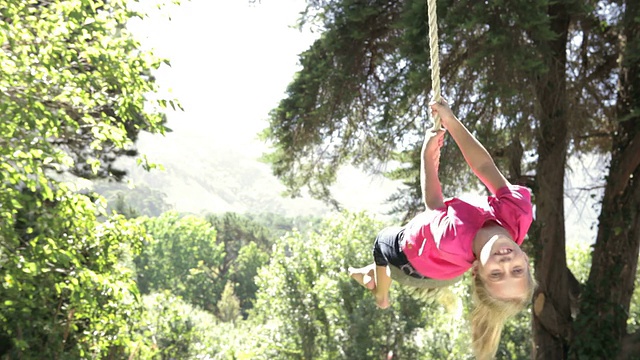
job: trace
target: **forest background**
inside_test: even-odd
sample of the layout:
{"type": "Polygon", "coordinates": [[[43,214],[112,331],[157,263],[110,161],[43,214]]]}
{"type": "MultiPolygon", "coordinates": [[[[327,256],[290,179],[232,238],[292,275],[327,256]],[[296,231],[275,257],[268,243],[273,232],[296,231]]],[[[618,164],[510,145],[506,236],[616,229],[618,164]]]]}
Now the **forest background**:
{"type": "MultiPolygon", "coordinates": [[[[465,317],[468,307],[467,280],[452,290],[460,305],[446,309],[436,304],[423,304],[396,288],[393,310],[377,312],[368,296],[343,275],[347,265],[369,262],[369,244],[379,228],[415,211],[410,201],[390,216],[388,212],[407,198],[385,203],[398,187],[411,195],[410,149],[418,134],[413,127],[389,143],[404,143],[406,148],[372,154],[370,163],[359,158],[371,151],[371,132],[390,134],[376,122],[376,112],[354,115],[369,132],[358,129],[353,154],[338,153],[335,163],[354,164],[336,175],[317,166],[309,181],[297,182],[295,176],[305,176],[304,157],[279,159],[277,152],[266,160],[285,163],[294,174],[279,173],[287,187],[282,187],[268,173],[268,165],[253,162],[266,148],[254,136],[269,125],[265,136],[280,149],[287,146],[274,130],[288,119],[280,116],[288,101],[306,93],[296,91],[296,85],[318,76],[334,80],[336,72],[312,73],[316,51],[340,65],[341,36],[364,46],[363,64],[369,65],[375,51],[394,53],[393,37],[367,38],[380,32],[381,16],[395,21],[402,12],[415,28],[404,44],[415,43],[416,89],[407,88],[406,95],[425,93],[428,88],[423,11],[418,2],[310,2],[302,32],[284,26],[293,23],[305,4],[185,2],[178,7],[168,5],[150,18],[129,22],[129,29],[146,41],[133,42],[122,26],[132,17],[124,2],[36,2],[2,4],[2,123],[2,288],[0,354],[5,358],[383,358],[392,353],[398,358],[455,359],[469,357],[465,317]],[[308,192],[328,202],[283,200],[278,196],[282,190],[308,192]],[[381,180],[382,172],[395,169],[395,182],[381,180]],[[274,17],[288,12],[292,19],[274,26],[274,17]],[[140,51],[154,47],[167,63],[140,51]],[[350,211],[330,212],[337,202],[350,211]],[[139,162],[122,160],[126,155],[140,156],[139,162]],[[236,28],[237,38],[221,36],[236,28]],[[101,181],[122,178],[126,184],[101,181]]],[[[637,8],[621,3],[598,2],[584,6],[560,3],[572,12],[571,30],[586,35],[583,25],[599,19],[600,30],[589,27],[592,45],[573,37],[568,44],[591,55],[607,47],[601,63],[568,57],[584,68],[582,87],[601,90],[602,110],[585,117],[594,128],[580,124],[565,155],[569,164],[560,199],[566,205],[567,263],[571,272],[559,289],[549,289],[542,277],[542,291],[554,306],[550,311],[543,301],[538,318],[555,318],[556,327],[525,314],[507,326],[498,358],[530,358],[535,340],[538,358],[606,358],[635,356],[632,337],[638,326],[638,293],[632,296],[637,263],[637,196],[630,195],[631,207],[625,210],[629,226],[611,228],[626,240],[626,250],[635,260],[621,259],[628,283],[620,276],[625,299],[611,301],[610,330],[587,345],[576,333],[593,340],[583,329],[606,317],[606,309],[593,318],[593,308],[577,309],[580,289],[589,289],[591,261],[589,244],[594,243],[611,153],[606,150],[617,126],[616,93],[625,86],[615,62],[627,45],[610,37],[637,29],[622,20],[637,8]]],[[[528,149],[519,174],[506,162],[511,178],[537,188],[536,150],[528,149]]],[[[494,102],[496,118],[529,121],[532,129],[542,129],[541,114],[511,113],[502,103],[494,102]]],[[[443,59],[453,59],[446,41],[458,42],[444,3],[443,59]]],[[[333,93],[336,83],[321,85],[337,107],[348,105],[350,97],[333,93]]],[[[518,2],[496,2],[484,10],[494,10],[531,11],[518,2]]],[[[533,62],[530,69],[508,69],[539,77],[552,66],[533,62]]],[[[456,105],[472,114],[456,88],[457,78],[449,81],[456,105]]],[[[585,92],[577,102],[588,100],[580,115],[594,109],[593,93],[585,92]]],[[[426,119],[419,109],[411,115],[391,109],[394,116],[426,119]]],[[[632,97],[626,124],[638,123],[632,97]]],[[[498,34],[492,49],[505,48],[505,34],[498,34]]],[[[488,136],[500,123],[474,130],[488,136]]],[[[316,139],[302,137],[299,154],[316,139]]],[[[320,134],[325,124],[306,120],[320,134]]],[[[370,81],[355,75],[349,86],[370,81]]],[[[514,93],[497,89],[503,101],[514,93]]],[[[349,131],[333,135],[338,145],[349,131]]],[[[338,67],[337,75],[360,70],[338,67]]],[[[535,137],[521,141],[524,146],[536,145],[535,137]]],[[[555,15],[537,22],[543,29],[555,15]]],[[[536,10],[557,8],[540,3],[536,10]]],[[[503,141],[513,143],[511,130],[503,141]]],[[[457,59],[473,65],[474,58],[457,59]]],[[[358,110],[368,108],[355,99],[358,110]]],[[[548,42],[556,37],[542,32],[548,42]]],[[[489,11],[485,22],[495,21],[489,11]]],[[[562,257],[552,264],[565,265],[562,257]]],[[[538,259],[545,257],[538,245],[538,259]]],[[[613,147],[625,150],[627,143],[613,147]]]]}

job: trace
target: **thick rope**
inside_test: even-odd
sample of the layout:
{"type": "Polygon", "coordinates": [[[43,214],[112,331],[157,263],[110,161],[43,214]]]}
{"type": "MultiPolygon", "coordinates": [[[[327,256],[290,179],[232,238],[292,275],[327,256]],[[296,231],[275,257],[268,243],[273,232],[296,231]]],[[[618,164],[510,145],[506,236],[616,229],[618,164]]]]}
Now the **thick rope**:
{"type": "MultiPolygon", "coordinates": [[[[427,0],[428,13],[429,35],[430,60],[431,62],[431,81],[434,94],[434,99],[437,103],[441,101],[440,68],[439,59],[438,36],[437,18],[436,9],[436,0],[427,0]]],[[[433,120],[433,130],[440,130],[442,127],[440,117],[436,116],[433,120]]]]}

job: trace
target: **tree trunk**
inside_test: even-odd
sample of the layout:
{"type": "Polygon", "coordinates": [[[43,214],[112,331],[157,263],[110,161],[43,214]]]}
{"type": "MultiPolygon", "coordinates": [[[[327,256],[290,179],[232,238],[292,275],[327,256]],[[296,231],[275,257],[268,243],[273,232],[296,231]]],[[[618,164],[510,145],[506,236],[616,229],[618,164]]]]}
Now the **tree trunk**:
{"type": "Polygon", "coordinates": [[[611,162],[603,199],[596,242],[592,256],[592,265],[588,281],[582,296],[580,311],[575,323],[575,339],[572,345],[572,352],[575,358],[591,358],[614,359],[620,354],[620,359],[640,358],[637,347],[634,355],[632,347],[625,346],[625,352],[620,353],[626,333],[628,314],[633,291],[640,246],[640,116],[638,112],[640,108],[640,42],[636,35],[640,33],[640,24],[637,20],[640,16],[640,6],[637,0],[626,0],[622,34],[623,57],[621,62],[617,106],[617,118],[616,131],[612,143],[611,162]]]}
{"type": "Polygon", "coordinates": [[[566,50],[570,18],[565,4],[557,2],[549,6],[550,28],[558,37],[540,45],[549,71],[538,80],[536,90],[539,101],[538,161],[536,171],[536,186],[534,190],[537,220],[532,238],[535,249],[535,273],[539,286],[534,296],[533,335],[534,339],[534,358],[542,360],[554,359],[559,360],[566,359],[568,354],[568,341],[571,324],[568,273],[566,264],[563,192],[567,147],[567,124],[568,120],[566,90],[566,50]]]}

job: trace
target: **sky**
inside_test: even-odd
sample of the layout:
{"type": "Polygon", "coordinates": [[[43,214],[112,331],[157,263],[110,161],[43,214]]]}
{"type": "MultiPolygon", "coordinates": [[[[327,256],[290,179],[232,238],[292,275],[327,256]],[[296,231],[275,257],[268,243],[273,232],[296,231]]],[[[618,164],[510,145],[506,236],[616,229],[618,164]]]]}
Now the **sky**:
{"type": "Polygon", "coordinates": [[[301,32],[291,27],[304,7],[304,0],[266,0],[252,6],[248,0],[194,0],[182,2],[180,6],[171,6],[160,12],[153,12],[151,17],[135,24],[132,28],[133,32],[143,39],[144,46],[153,48],[157,55],[170,59],[171,67],[164,67],[156,74],[160,86],[171,89],[187,111],[172,115],[172,128],[182,131],[202,131],[191,125],[200,118],[216,118],[216,122],[204,124],[212,140],[231,146],[249,146],[253,149],[260,144],[255,141],[255,134],[248,130],[264,128],[267,113],[283,96],[287,85],[297,69],[297,54],[306,49],[316,36],[308,32],[301,32]]]}
{"type": "MultiPolygon", "coordinates": [[[[305,0],[262,0],[253,5],[247,0],[192,0],[183,2],[180,6],[169,6],[159,12],[148,8],[152,15],[142,21],[133,21],[129,27],[146,49],[153,49],[156,55],[170,59],[171,67],[164,66],[156,73],[157,81],[163,89],[179,99],[186,111],[168,113],[168,126],[184,137],[207,138],[220,149],[245,156],[254,160],[264,176],[271,176],[267,164],[258,164],[258,157],[268,149],[266,144],[257,139],[257,133],[267,126],[268,113],[285,95],[286,87],[299,67],[298,55],[309,47],[319,34],[293,28],[305,4],[305,0]]],[[[596,169],[602,169],[602,160],[594,158],[571,160],[566,186],[571,191],[565,202],[567,237],[569,241],[593,241],[595,233],[592,228],[596,221],[595,202],[588,192],[575,189],[591,187],[601,175],[596,169]]],[[[338,183],[333,189],[335,196],[350,210],[357,211],[366,210],[374,214],[383,214],[390,207],[383,202],[396,188],[397,184],[379,177],[367,176],[349,167],[338,175],[338,183]]],[[[318,207],[318,202],[301,199],[318,207]]],[[[155,1],[142,1],[147,7],[155,1]]]]}
{"type": "MultiPolygon", "coordinates": [[[[204,136],[218,149],[255,160],[255,166],[264,177],[271,176],[269,166],[258,162],[258,158],[269,150],[268,145],[257,138],[257,134],[268,126],[268,114],[285,95],[285,91],[299,67],[298,55],[309,47],[319,34],[293,28],[305,6],[305,0],[263,0],[252,5],[248,0],[192,0],[182,2],[181,6],[168,6],[158,12],[153,5],[154,1],[143,2],[151,16],[141,21],[131,21],[129,28],[146,49],[152,49],[156,55],[170,60],[171,66],[164,66],[155,74],[159,85],[180,101],[185,111],[168,113],[168,126],[174,131],[166,137],[176,135],[202,140],[204,136]]],[[[384,217],[392,205],[384,203],[398,185],[380,176],[368,176],[353,168],[346,168],[340,172],[338,182],[332,189],[334,196],[350,211],[365,211],[384,217]]],[[[286,202],[297,209],[305,206],[313,210],[325,205],[307,198],[286,202]]],[[[175,205],[177,210],[192,210],[194,204],[192,195],[180,197],[175,205]]],[[[162,139],[149,140],[142,137],[139,147],[143,154],[146,146],[154,146],[155,154],[162,139]]],[[[244,209],[225,209],[212,207],[211,211],[241,211],[244,209]]]]}

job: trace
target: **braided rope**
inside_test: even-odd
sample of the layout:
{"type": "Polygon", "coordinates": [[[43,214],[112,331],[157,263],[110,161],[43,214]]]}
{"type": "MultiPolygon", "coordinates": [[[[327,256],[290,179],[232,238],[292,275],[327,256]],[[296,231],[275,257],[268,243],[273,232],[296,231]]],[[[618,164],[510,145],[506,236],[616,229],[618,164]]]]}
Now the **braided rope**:
{"type": "MultiPolygon", "coordinates": [[[[436,6],[436,0],[427,0],[428,12],[429,36],[430,59],[431,63],[431,78],[432,88],[434,92],[434,101],[441,102],[440,66],[439,61],[438,34],[436,6]]],[[[441,130],[441,121],[439,116],[437,116],[431,120],[433,120],[433,130],[441,130]]]]}

